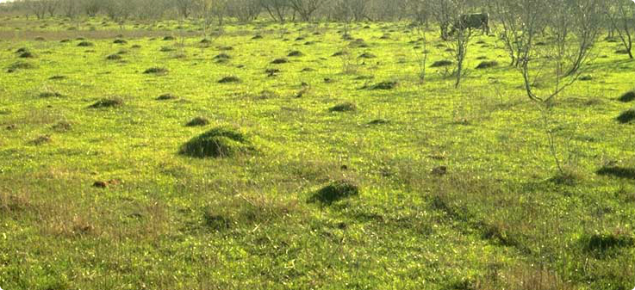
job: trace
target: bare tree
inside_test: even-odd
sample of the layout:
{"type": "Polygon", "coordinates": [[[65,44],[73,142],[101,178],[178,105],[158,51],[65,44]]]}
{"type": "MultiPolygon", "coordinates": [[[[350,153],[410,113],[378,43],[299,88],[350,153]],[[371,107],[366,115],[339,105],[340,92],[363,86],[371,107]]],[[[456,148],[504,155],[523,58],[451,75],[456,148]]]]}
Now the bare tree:
{"type": "Polygon", "coordinates": [[[251,21],[255,20],[262,10],[262,6],[260,4],[260,0],[235,0],[227,2],[227,13],[232,17],[234,17],[243,23],[251,22],[251,21]]]}
{"type": "Polygon", "coordinates": [[[196,5],[195,0],[174,0],[174,4],[180,16],[184,18],[188,18],[192,12],[192,11],[196,5]]]}
{"type": "Polygon", "coordinates": [[[79,11],[79,9],[81,5],[80,0],[60,0],[60,9],[61,9],[64,16],[72,19],[76,17],[79,11]]]}
{"type": "Polygon", "coordinates": [[[288,5],[297,13],[298,13],[303,21],[310,21],[313,14],[320,8],[330,0],[288,0],[288,5]]]}
{"type": "Polygon", "coordinates": [[[453,15],[457,15],[456,14],[452,0],[431,0],[430,10],[432,15],[438,24],[440,29],[440,37],[444,40],[448,40],[449,38],[450,25],[452,24],[453,15]]]}
{"type": "Polygon", "coordinates": [[[630,59],[634,59],[633,52],[633,37],[635,37],[635,5],[629,0],[606,0],[603,8],[612,31],[617,34],[624,48],[630,59]]]}
{"type": "Polygon", "coordinates": [[[288,0],[260,0],[261,5],[268,13],[274,20],[282,23],[286,22],[286,18],[290,7],[288,4],[288,0]]]}
{"type": "Polygon", "coordinates": [[[91,17],[95,17],[99,12],[102,8],[100,0],[84,0],[83,7],[83,9],[87,15],[91,17]]]}

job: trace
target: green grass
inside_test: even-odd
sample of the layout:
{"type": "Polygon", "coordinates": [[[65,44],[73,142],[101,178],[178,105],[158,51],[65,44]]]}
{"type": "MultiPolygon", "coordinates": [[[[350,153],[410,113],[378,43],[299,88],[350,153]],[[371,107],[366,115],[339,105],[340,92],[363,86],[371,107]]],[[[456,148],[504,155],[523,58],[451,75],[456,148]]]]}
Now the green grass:
{"type": "Polygon", "coordinates": [[[432,31],[426,83],[419,83],[421,49],[413,49],[419,36],[402,23],[353,24],[352,42],[342,40],[339,24],[287,24],[283,35],[279,24],[228,26],[224,35],[206,44],[193,32],[182,40],[174,22],[127,27],[121,33],[113,23],[104,27],[100,18],[70,31],[71,22],[4,20],[0,29],[11,38],[0,40],[0,209],[0,287],[7,289],[607,289],[631,289],[635,284],[635,185],[631,175],[610,172],[632,172],[635,165],[634,123],[621,124],[615,119],[634,105],[617,100],[633,88],[635,63],[614,52],[617,44],[600,41],[591,68],[592,80],[578,82],[557,99],[546,125],[552,132],[567,174],[557,174],[542,114],[524,93],[519,72],[507,66],[507,54],[495,37],[477,36],[467,53],[469,73],[458,90],[446,67],[430,68],[433,62],[452,59],[432,31]],[[242,131],[258,149],[221,158],[193,158],[178,153],[188,141],[217,127],[242,131]],[[24,46],[38,58],[21,60],[16,51],[24,46]],[[209,120],[197,126],[185,126],[197,116],[209,120]],[[483,61],[498,62],[498,66],[475,70],[483,61]],[[78,47],[82,34],[94,47],[78,47]],[[5,71],[18,63],[30,64],[11,73],[5,71]],[[117,106],[89,107],[116,99],[117,106]],[[163,68],[160,74],[143,74],[149,68],[163,68]],[[179,97],[159,102],[156,97],[169,94],[179,97]],[[241,82],[218,83],[230,75],[241,82]],[[343,103],[355,110],[332,110],[343,103]],[[214,58],[221,53],[229,55],[221,63],[214,58]],[[272,64],[275,59],[286,59],[288,63],[272,64]],[[114,39],[126,39],[126,44],[114,44],[114,39]],[[441,165],[448,173],[434,174],[441,165]],[[46,41],[33,40],[40,33],[46,41]],[[120,60],[106,59],[116,53],[120,60]],[[296,50],[303,54],[286,57],[296,50]]]}

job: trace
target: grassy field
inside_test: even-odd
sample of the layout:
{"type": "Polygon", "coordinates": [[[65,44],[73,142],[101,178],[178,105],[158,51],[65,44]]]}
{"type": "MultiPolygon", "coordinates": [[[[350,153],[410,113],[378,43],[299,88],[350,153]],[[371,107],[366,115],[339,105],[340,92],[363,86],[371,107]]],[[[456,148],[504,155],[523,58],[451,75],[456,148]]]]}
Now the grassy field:
{"type": "Polygon", "coordinates": [[[2,289],[554,289],[630,290],[635,284],[635,121],[618,122],[617,117],[635,104],[617,99],[635,87],[635,63],[617,52],[619,43],[599,41],[585,77],[559,96],[547,116],[525,95],[519,71],[510,66],[503,44],[495,37],[477,34],[470,45],[467,63],[469,74],[457,90],[447,67],[432,68],[433,62],[450,59],[447,43],[437,39],[436,30],[429,32],[426,82],[420,82],[422,51],[420,34],[403,23],[351,24],[352,40],[342,40],[342,24],[266,24],[227,26],[223,35],[203,44],[194,24],[173,22],[119,26],[100,19],[78,24],[61,20],[31,21],[9,18],[0,20],[0,278],[2,289]],[[565,171],[559,174],[550,147],[554,147],[565,171]],[[498,67],[475,69],[482,61],[498,61],[498,67]]]}

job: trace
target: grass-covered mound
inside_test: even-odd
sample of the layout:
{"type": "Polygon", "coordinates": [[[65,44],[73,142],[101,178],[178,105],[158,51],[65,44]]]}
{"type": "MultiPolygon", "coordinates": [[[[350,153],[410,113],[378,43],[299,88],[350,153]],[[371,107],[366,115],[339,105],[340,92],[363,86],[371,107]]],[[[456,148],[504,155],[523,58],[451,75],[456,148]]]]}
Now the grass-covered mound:
{"type": "Polygon", "coordinates": [[[358,196],[360,192],[360,189],[358,185],[350,181],[344,180],[340,180],[332,183],[324,187],[318,191],[313,194],[309,200],[311,202],[318,202],[324,204],[329,205],[335,202],[355,196],[358,196]]]}
{"type": "Polygon", "coordinates": [[[254,149],[247,137],[241,131],[228,127],[217,127],[206,132],[192,139],[183,145],[179,152],[182,155],[199,158],[216,158],[229,157],[241,153],[253,151],[254,149]]]}
{"type": "Polygon", "coordinates": [[[621,102],[630,102],[635,100],[635,91],[631,91],[622,95],[618,100],[621,102]]]}

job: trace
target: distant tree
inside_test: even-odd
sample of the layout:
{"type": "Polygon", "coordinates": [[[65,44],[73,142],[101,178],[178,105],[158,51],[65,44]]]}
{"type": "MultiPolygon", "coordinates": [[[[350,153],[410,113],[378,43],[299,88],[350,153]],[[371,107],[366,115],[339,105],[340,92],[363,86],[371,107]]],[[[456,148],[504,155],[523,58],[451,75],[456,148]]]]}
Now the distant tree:
{"type": "Polygon", "coordinates": [[[83,0],[83,9],[87,15],[91,17],[95,17],[100,11],[102,8],[101,1],[99,0],[83,0]]]}
{"type": "Polygon", "coordinates": [[[42,19],[45,18],[47,13],[52,5],[57,5],[51,0],[23,0],[21,1],[25,8],[27,9],[35,15],[38,19],[42,19]]]}
{"type": "Polygon", "coordinates": [[[174,0],[174,4],[180,16],[187,19],[190,15],[195,7],[196,3],[196,0],[174,0]]]}
{"type": "Polygon", "coordinates": [[[227,2],[227,13],[232,17],[234,17],[243,23],[251,22],[251,21],[255,20],[262,10],[262,7],[259,0],[234,0],[227,2]]]}
{"type": "Polygon", "coordinates": [[[76,17],[78,13],[81,6],[81,4],[80,0],[60,0],[60,8],[64,16],[72,19],[76,17]]]}
{"type": "Polygon", "coordinates": [[[634,59],[633,50],[633,39],[635,36],[635,4],[630,0],[606,0],[603,6],[603,10],[611,28],[611,32],[616,32],[624,48],[630,59],[634,59]]]}
{"type": "Polygon", "coordinates": [[[299,15],[303,21],[310,21],[313,14],[325,4],[330,0],[288,0],[288,4],[294,12],[295,12],[299,15]]]}
{"type": "Polygon", "coordinates": [[[449,40],[449,33],[453,18],[456,13],[452,0],[430,0],[430,12],[436,21],[439,26],[440,30],[440,37],[444,40],[449,40]]]}
{"type": "Polygon", "coordinates": [[[260,0],[261,7],[267,12],[274,21],[277,21],[282,23],[286,22],[288,12],[291,6],[289,4],[289,0],[260,0]]]}

